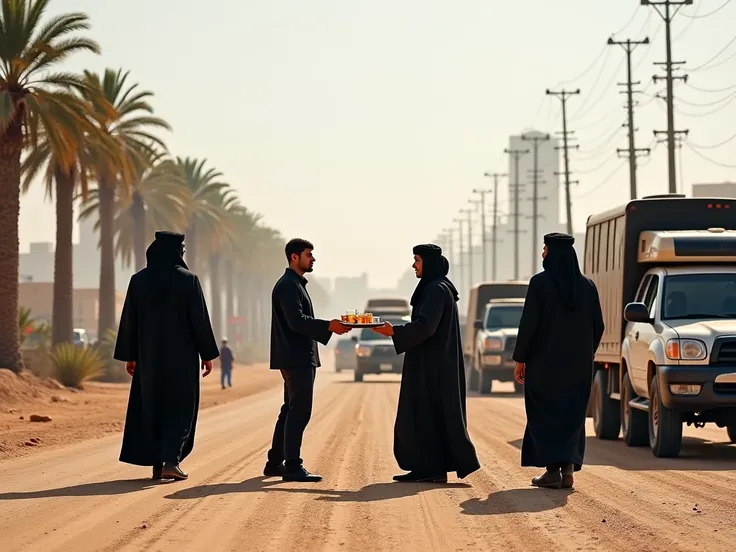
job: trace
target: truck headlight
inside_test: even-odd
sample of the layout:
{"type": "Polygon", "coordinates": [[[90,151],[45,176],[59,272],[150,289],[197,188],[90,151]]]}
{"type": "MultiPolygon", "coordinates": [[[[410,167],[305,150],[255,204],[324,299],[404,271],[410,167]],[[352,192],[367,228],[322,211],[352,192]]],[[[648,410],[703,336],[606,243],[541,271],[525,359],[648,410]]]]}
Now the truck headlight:
{"type": "Polygon", "coordinates": [[[364,345],[356,345],[356,355],[359,357],[367,357],[371,355],[372,353],[372,347],[364,345]]]}
{"type": "Polygon", "coordinates": [[[484,339],[483,345],[485,350],[490,351],[497,351],[503,349],[503,340],[498,338],[488,337],[484,339]]]}
{"type": "Polygon", "coordinates": [[[666,354],[669,359],[674,360],[704,360],[707,356],[707,349],[705,343],[699,340],[693,339],[672,339],[667,342],[666,349],[666,354]]]}

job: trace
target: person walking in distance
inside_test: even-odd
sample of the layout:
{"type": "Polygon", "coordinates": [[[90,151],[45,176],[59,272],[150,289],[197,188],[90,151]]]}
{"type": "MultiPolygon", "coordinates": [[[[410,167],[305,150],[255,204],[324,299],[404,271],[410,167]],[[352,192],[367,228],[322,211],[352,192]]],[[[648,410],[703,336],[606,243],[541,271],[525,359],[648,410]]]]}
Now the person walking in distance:
{"type": "Polygon", "coordinates": [[[223,338],[220,350],[221,385],[224,390],[226,387],[226,381],[228,387],[232,388],[232,374],[235,358],[231,348],[229,347],[227,338],[223,338]]]}
{"type": "Polygon", "coordinates": [[[585,421],[592,383],[594,356],[604,332],[604,324],[598,292],[595,284],[580,272],[576,253],[573,248],[574,238],[566,234],[553,233],[544,236],[543,270],[530,279],[513,357],[516,362],[515,379],[523,384],[527,422],[521,453],[521,466],[545,467],[545,473],[531,481],[534,486],[550,488],[573,488],[574,473],[582,468],[585,449],[585,421]]]}
{"type": "Polygon", "coordinates": [[[338,320],[327,321],[314,318],[313,306],[306,287],[308,282],[304,275],[312,271],[315,260],[313,254],[314,246],[308,241],[301,239],[292,239],[286,245],[285,250],[288,266],[272,290],[272,304],[270,366],[271,370],[279,370],[284,381],[284,402],[275,425],[272,444],[263,473],[267,476],[281,476],[284,481],[318,482],[323,478],[305,469],[300,456],[303,434],[311,416],[316,369],[320,366],[318,343],[327,344],[333,333],[344,334],[351,330],[338,320]]]}
{"type": "Polygon", "coordinates": [[[154,240],[146,251],[147,266],[131,277],[123,308],[114,353],[115,359],[126,363],[126,370],[132,377],[120,461],[130,464],[153,467],[153,479],[185,480],[188,476],[179,465],[193,450],[200,398],[200,367],[204,376],[211,374],[212,362],[219,354],[200,280],[196,275],[189,271],[183,257],[185,251],[183,234],[156,232],[154,240]]]}

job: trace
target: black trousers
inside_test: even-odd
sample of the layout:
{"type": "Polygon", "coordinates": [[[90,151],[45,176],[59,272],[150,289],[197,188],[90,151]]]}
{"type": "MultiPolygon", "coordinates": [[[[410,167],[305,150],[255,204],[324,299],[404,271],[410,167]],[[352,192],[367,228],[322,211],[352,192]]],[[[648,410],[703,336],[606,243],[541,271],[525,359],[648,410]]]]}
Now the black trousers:
{"type": "Polygon", "coordinates": [[[278,464],[285,461],[287,468],[296,468],[302,465],[302,459],[300,453],[304,432],[311,417],[313,401],[313,396],[316,368],[312,366],[280,370],[284,381],[284,402],[282,406],[275,426],[271,448],[268,453],[268,462],[278,464]]]}

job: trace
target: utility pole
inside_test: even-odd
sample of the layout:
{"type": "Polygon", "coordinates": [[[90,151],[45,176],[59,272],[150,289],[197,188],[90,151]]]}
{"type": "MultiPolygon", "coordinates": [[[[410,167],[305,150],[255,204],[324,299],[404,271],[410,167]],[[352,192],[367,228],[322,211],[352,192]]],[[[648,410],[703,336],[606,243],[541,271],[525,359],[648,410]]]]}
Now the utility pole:
{"type": "Polygon", "coordinates": [[[463,224],[464,220],[461,218],[456,218],[452,221],[458,224],[458,234],[459,248],[457,258],[458,256],[458,264],[460,268],[460,281],[463,282],[465,278],[464,279],[465,270],[464,265],[462,261],[463,247],[463,224]]]}
{"type": "Polygon", "coordinates": [[[461,209],[460,212],[466,214],[467,218],[467,232],[468,244],[466,258],[467,258],[468,276],[468,293],[472,287],[473,283],[472,240],[472,209],[461,209]]]}
{"type": "Polygon", "coordinates": [[[514,250],[514,279],[519,280],[519,218],[520,214],[519,209],[520,182],[519,167],[520,158],[530,152],[529,150],[509,149],[503,150],[511,156],[514,161],[514,186],[513,184],[514,193],[513,197],[514,203],[514,209],[513,213],[514,221],[514,250]]]}
{"type": "Polygon", "coordinates": [[[486,208],[486,204],[485,197],[488,193],[492,193],[492,190],[486,189],[473,189],[473,193],[479,195],[480,199],[475,202],[479,206],[481,218],[481,229],[482,251],[482,278],[484,282],[488,280],[487,275],[487,243],[486,208]]]}
{"type": "Polygon", "coordinates": [[[454,262],[453,249],[454,233],[454,229],[451,227],[443,230],[443,231],[447,237],[447,247],[448,251],[447,252],[448,258],[450,262],[450,270],[453,271],[454,262]]]}
{"type": "Polygon", "coordinates": [[[498,189],[499,179],[509,175],[506,173],[484,173],[485,177],[493,178],[494,182],[493,187],[493,199],[494,197],[493,206],[493,234],[492,241],[493,245],[492,254],[492,272],[491,277],[493,281],[496,281],[497,275],[497,245],[499,242],[497,238],[498,212],[498,189]]]}
{"type": "MultiPolygon", "coordinates": [[[[680,186],[681,192],[684,192],[684,182],[682,172],[682,150],[685,139],[689,133],[688,129],[684,130],[678,130],[674,131],[675,139],[675,149],[680,150],[680,186]]],[[[664,131],[654,131],[655,138],[659,144],[667,141],[667,138],[663,139],[658,138],[663,134],[668,134],[664,131]]],[[[674,191],[669,193],[677,193],[677,188],[676,186],[674,191]]]]}
{"type": "Polygon", "coordinates": [[[532,221],[532,254],[531,275],[537,273],[538,259],[538,243],[539,238],[538,233],[538,204],[540,199],[538,190],[539,184],[539,162],[538,157],[539,143],[543,141],[550,141],[550,134],[541,135],[535,134],[526,134],[522,136],[522,140],[533,142],[533,187],[532,200],[533,204],[532,221]]]}
{"type": "Polygon", "coordinates": [[[676,193],[677,188],[676,177],[675,134],[676,136],[674,117],[674,88],[673,83],[675,79],[687,81],[687,76],[673,76],[673,65],[683,65],[686,62],[672,62],[672,53],[671,22],[682,6],[693,4],[693,0],[641,0],[641,5],[648,5],[653,7],[662,18],[665,24],[666,57],[666,61],[655,63],[655,65],[665,65],[666,77],[654,76],[654,82],[661,80],[666,80],[667,120],[668,170],[669,193],[676,193]],[[659,7],[664,5],[664,11],[659,7]]]}
{"type": "Polygon", "coordinates": [[[639,81],[633,83],[632,66],[632,54],[635,48],[640,45],[648,45],[650,42],[648,36],[640,41],[633,41],[629,39],[625,41],[616,41],[612,38],[608,38],[608,45],[617,45],[622,47],[626,53],[627,69],[627,83],[617,83],[621,86],[626,86],[628,119],[628,123],[623,126],[628,126],[628,150],[622,149],[617,149],[617,154],[621,157],[628,155],[630,175],[630,197],[632,200],[637,198],[637,158],[640,156],[645,156],[650,154],[650,148],[636,148],[635,143],[634,106],[633,94],[634,94],[633,86],[641,84],[639,81]]]}
{"type": "Polygon", "coordinates": [[[567,113],[566,109],[567,101],[571,95],[580,95],[580,89],[569,91],[563,89],[560,91],[555,91],[547,89],[545,94],[556,96],[561,100],[562,110],[562,117],[563,129],[562,133],[563,141],[564,161],[564,170],[566,197],[567,234],[573,235],[572,223],[571,194],[570,186],[572,182],[570,180],[569,157],[569,136],[573,133],[568,131],[567,126],[567,113]]]}

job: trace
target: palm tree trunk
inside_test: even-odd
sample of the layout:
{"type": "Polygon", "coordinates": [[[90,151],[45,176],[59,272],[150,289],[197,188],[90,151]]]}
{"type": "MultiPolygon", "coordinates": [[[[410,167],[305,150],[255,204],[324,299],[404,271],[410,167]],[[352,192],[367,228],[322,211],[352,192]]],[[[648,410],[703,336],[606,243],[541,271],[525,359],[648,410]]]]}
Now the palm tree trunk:
{"type": "Polygon", "coordinates": [[[186,248],[186,261],[190,271],[197,273],[197,241],[196,230],[194,220],[185,232],[186,248]]]}
{"type": "Polygon", "coordinates": [[[235,335],[233,321],[235,314],[235,298],[233,264],[231,260],[226,261],[224,266],[225,292],[225,298],[226,304],[225,308],[226,324],[226,330],[228,338],[232,341],[235,335]]]}
{"type": "Polygon", "coordinates": [[[54,271],[52,317],[52,345],[72,342],[74,325],[73,314],[73,253],[72,238],[74,219],[74,201],[75,171],[68,173],[56,167],[55,173],[56,189],[56,244],[54,258],[54,271]]]}
{"type": "Polygon", "coordinates": [[[145,252],[146,254],[146,230],[145,205],[142,196],[137,192],[133,192],[133,196],[131,210],[131,214],[133,222],[133,248],[135,269],[136,273],[145,267],[146,263],[145,252]]]}
{"type": "Polygon", "coordinates": [[[18,229],[20,206],[20,181],[21,177],[20,164],[23,136],[19,117],[4,132],[0,132],[0,292],[3,308],[0,317],[0,367],[9,369],[16,373],[22,371],[24,367],[20,346],[19,317],[19,236],[18,229]]]}
{"type": "Polygon", "coordinates": [[[215,253],[210,256],[210,281],[212,305],[212,315],[213,331],[217,339],[223,338],[222,327],[222,299],[221,276],[221,254],[215,253]]]}
{"type": "Polygon", "coordinates": [[[104,339],[108,331],[116,327],[116,308],[115,272],[114,225],[115,203],[115,187],[105,179],[101,179],[99,186],[100,234],[100,255],[101,259],[100,270],[99,301],[98,340],[104,339]]]}

